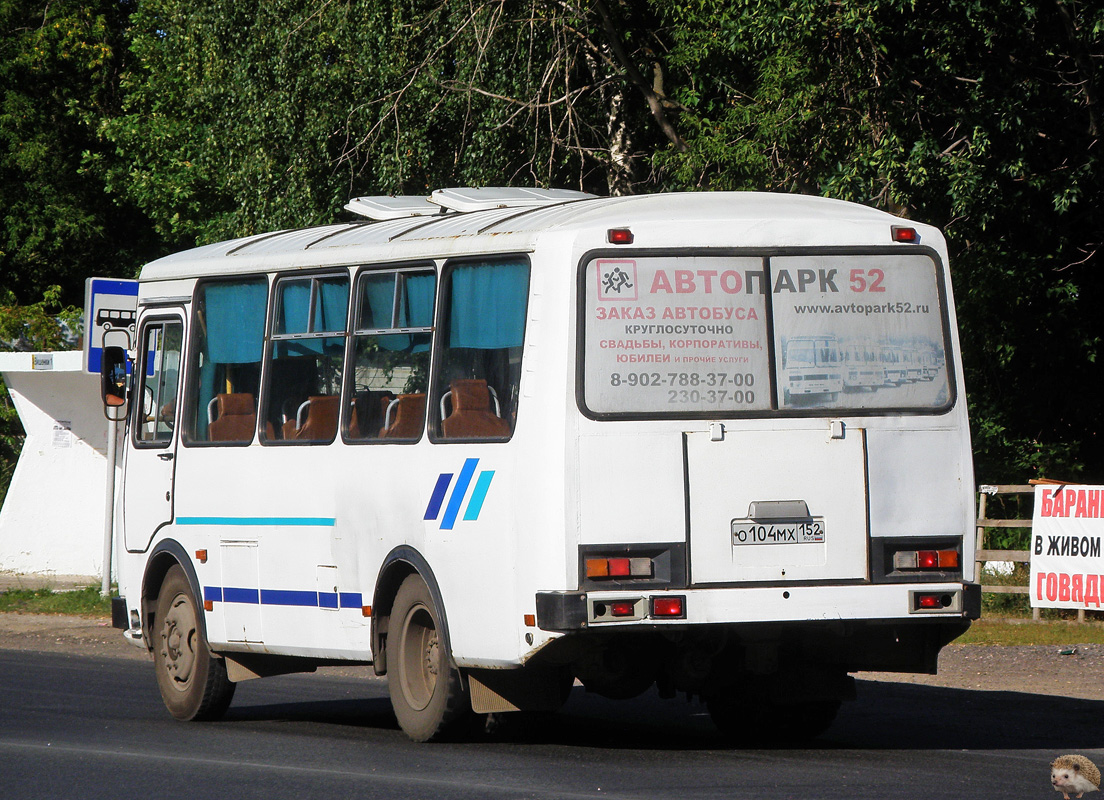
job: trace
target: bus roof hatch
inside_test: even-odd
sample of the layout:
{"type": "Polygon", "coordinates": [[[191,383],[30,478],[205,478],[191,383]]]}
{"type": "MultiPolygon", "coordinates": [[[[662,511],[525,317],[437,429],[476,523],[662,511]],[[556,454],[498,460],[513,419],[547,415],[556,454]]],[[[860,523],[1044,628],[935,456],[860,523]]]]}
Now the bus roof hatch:
{"type": "Polygon", "coordinates": [[[480,187],[478,188],[462,188],[440,189],[433,192],[428,200],[447,209],[460,212],[468,212],[510,207],[530,208],[586,199],[594,199],[596,195],[574,190],[513,187],[480,187]]]}

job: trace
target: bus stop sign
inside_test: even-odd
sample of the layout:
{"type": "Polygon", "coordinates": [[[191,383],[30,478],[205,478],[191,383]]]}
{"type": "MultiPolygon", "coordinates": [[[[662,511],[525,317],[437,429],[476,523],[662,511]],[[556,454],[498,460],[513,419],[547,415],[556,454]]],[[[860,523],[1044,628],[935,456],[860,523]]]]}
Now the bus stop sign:
{"type": "Polygon", "coordinates": [[[134,280],[99,278],[87,278],[86,283],[84,354],[85,370],[96,374],[100,372],[102,351],[105,346],[119,346],[131,351],[135,345],[138,282],[134,280]]]}

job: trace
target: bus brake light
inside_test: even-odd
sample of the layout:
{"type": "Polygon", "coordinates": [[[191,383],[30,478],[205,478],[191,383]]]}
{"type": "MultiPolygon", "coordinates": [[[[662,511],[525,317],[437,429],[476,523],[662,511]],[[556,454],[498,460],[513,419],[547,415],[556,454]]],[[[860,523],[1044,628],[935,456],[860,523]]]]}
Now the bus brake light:
{"type": "Polygon", "coordinates": [[[634,235],[631,230],[627,229],[609,229],[607,233],[607,241],[612,244],[632,244],[634,240],[634,235]]]}

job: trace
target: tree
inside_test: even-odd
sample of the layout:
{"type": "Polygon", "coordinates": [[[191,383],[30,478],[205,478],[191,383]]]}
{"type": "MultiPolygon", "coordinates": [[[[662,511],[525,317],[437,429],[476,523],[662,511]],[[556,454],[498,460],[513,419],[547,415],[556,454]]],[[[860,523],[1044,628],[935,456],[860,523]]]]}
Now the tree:
{"type": "Polygon", "coordinates": [[[22,303],[33,303],[52,285],[60,285],[64,303],[80,304],[86,277],[97,273],[130,274],[158,248],[143,218],[131,208],[111,202],[103,183],[85,168],[85,157],[102,149],[96,131],[101,119],[111,113],[117,101],[116,75],[129,11],[126,3],[103,0],[99,2],[0,0],[0,227],[0,285],[22,303]]]}
{"type": "Polygon", "coordinates": [[[677,79],[668,81],[688,150],[656,152],[656,162],[670,185],[689,188],[801,191],[853,200],[934,223],[945,230],[951,249],[979,476],[987,481],[1019,481],[1042,472],[1073,479],[1084,464],[1084,476],[1104,480],[1104,458],[1096,444],[1102,421],[1099,404],[1086,399],[1086,388],[1100,384],[1101,232],[1104,228],[1099,97],[1104,59],[1104,9],[1087,3],[956,0],[946,3],[767,0],[719,5],[656,0],[671,44],[668,59],[677,79]]]}

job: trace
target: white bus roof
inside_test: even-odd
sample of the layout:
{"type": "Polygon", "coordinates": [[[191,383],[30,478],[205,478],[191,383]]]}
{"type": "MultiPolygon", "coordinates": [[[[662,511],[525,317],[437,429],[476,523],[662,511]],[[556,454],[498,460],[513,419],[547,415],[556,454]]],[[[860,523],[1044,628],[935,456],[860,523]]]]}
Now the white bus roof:
{"type": "MultiPolygon", "coordinates": [[[[151,262],[142,269],[141,280],[166,280],[253,272],[439,257],[478,252],[520,252],[532,250],[540,233],[599,231],[602,235],[592,246],[605,246],[604,230],[613,227],[633,229],[636,248],[682,246],[719,247],[751,247],[817,245],[890,245],[889,226],[903,223],[898,217],[855,203],[810,196],[748,192],[700,192],[567,200],[551,204],[498,207],[474,211],[400,217],[375,221],[357,221],[262,234],[190,249],[151,262]]],[[[933,228],[907,221],[925,237],[938,233],[933,228]]]]}

